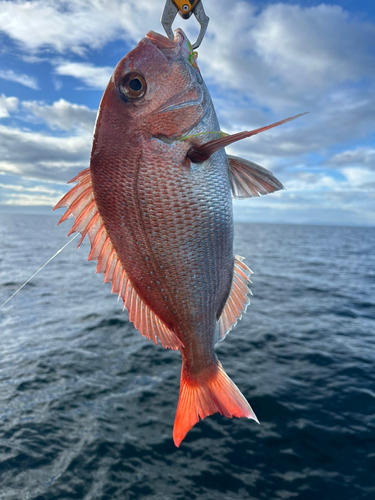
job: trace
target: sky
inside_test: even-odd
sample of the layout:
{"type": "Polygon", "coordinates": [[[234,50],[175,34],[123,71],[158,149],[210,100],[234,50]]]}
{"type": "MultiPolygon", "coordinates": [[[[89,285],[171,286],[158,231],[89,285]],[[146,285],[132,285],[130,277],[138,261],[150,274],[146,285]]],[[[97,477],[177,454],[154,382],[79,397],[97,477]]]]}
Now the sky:
{"type": "MultiPolygon", "coordinates": [[[[271,170],[287,189],[259,198],[234,202],[235,220],[251,222],[375,226],[375,1],[334,0],[323,3],[311,0],[275,2],[267,0],[252,1],[202,0],[210,21],[205,39],[198,50],[198,63],[212,97],[222,130],[231,133],[257,128],[305,111],[310,113],[295,121],[232,145],[226,151],[253,161],[271,170]]],[[[160,21],[165,0],[0,0],[0,212],[50,213],[52,207],[69,188],[66,183],[80,171],[88,167],[96,113],[104,89],[116,64],[151,29],[164,33],[160,21]]],[[[180,27],[195,41],[199,26],[194,17],[185,22],[178,15],[173,27],[180,27]]]]}

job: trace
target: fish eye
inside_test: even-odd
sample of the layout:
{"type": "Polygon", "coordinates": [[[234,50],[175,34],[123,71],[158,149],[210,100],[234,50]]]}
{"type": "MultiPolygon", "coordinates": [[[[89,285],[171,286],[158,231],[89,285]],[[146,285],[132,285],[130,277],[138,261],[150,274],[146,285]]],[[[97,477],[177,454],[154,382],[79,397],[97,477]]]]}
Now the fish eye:
{"type": "Polygon", "coordinates": [[[119,86],[120,92],[126,97],[130,99],[137,99],[141,98],[145,94],[147,87],[146,82],[142,74],[136,71],[133,71],[126,74],[122,80],[119,86]]]}

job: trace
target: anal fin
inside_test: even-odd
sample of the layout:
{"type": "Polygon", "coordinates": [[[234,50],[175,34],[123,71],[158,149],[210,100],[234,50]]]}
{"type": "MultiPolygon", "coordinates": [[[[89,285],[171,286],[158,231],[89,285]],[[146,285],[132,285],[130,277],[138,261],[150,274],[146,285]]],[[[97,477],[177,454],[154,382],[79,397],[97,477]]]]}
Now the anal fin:
{"type": "Polygon", "coordinates": [[[252,283],[249,278],[252,272],[244,262],[242,257],[235,255],[233,277],[231,290],[229,296],[216,326],[215,337],[215,343],[223,340],[231,329],[236,325],[237,321],[241,319],[243,313],[245,313],[250,301],[248,295],[252,294],[250,289],[248,287],[248,283],[252,283]]]}

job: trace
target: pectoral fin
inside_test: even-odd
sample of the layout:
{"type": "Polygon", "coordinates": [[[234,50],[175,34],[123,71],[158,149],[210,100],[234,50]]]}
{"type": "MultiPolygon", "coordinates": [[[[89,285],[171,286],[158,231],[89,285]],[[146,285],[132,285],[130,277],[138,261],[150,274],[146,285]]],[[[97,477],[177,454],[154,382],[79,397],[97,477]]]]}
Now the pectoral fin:
{"type": "Polygon", "coordinates": [[[199,163],[205,161],[214,153],[219,150],[228,146],[233,143],[243,139],[286,123],[306,114],[305,112],[297,115],[280,121],[267,126],[250,131],[245,131],[230,135],[202,144],[194,144],[188,149],[187,155],[193,163],[199,163]]]}
{"type": "Polygon", "coordinates": [[[280,181],[268,170],[250,161],[237,157],[228,155],[230,171],[230,180],[233,197],[237,199],[244,199],[252,197],[256,197],[277,191],[284,188],[280,181]]]}

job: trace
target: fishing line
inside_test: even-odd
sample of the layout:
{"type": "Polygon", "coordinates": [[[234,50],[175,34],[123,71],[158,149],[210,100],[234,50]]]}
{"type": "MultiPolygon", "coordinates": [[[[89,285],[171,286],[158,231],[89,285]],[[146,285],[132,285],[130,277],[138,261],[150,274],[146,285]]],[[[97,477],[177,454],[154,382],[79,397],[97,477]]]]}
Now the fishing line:
{"type": "Polygon", "coordinates": [[[48,264],[61,252],[78,236],[81,234],[79,233],[78,233],[73,237],[59,250],[42,266],[15,292],[0,306],[0,309],[14,297],[24,286],[28,283],[48,264]]]}

